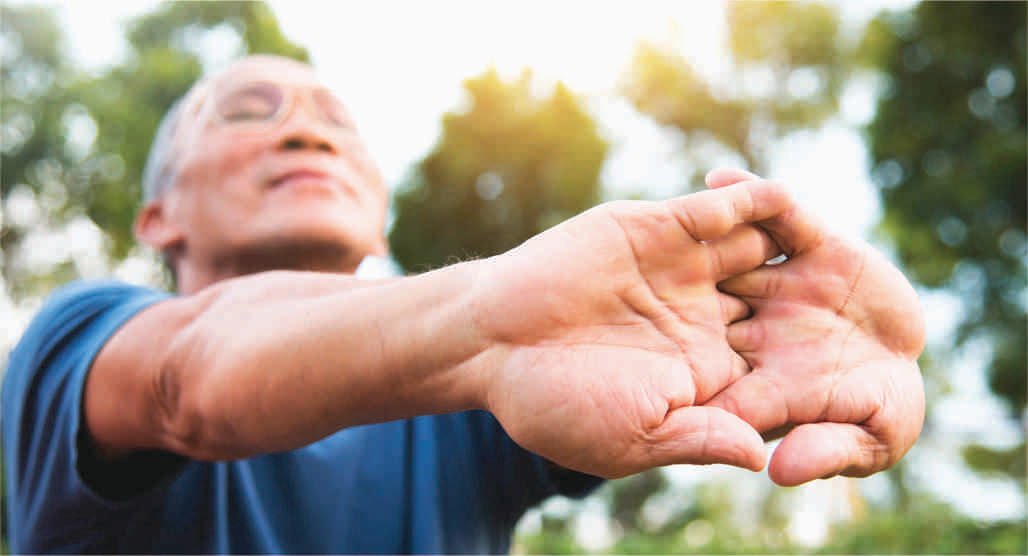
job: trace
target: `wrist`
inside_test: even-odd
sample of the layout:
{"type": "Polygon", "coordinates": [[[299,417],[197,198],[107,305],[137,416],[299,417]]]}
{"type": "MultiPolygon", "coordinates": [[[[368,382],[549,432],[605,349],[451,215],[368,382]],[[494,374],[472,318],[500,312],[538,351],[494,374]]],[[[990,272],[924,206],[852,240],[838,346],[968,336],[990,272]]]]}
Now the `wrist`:
{"type": "Polygon", "coordinates": [[[493,332],[495,325],[496,290],[488,285],[494,280],[490,276],[496,265],[496,257],[459,263],[464,278],[460,281],[466,286],[460,298],[461,329],[465,330],[472,355],[465,363],[461,371],[465,378],[468,404],[475,409],[490,410],[489,397],[499,366],[499,354],[502,346],[493,332]]]}
{"type": "Polygon", "coordinates": [[[488,409],[487,400],[493,373],[495,346],[484,323],[483,309],[492,303],[485,300],[482,286],[489,264],[489,260],[475,260],[460,263],[405,279],[391,292],[381,292],[380,295],[397,303],[405,291],[432,292],[403,303],[405,315],[400,326],[392,330],[385,353],[403,354],[389,365],[404,377],[394,389],[394,401],[410,407],[420,408],[420,413],[441,413],[474,409],[488,409]]]}

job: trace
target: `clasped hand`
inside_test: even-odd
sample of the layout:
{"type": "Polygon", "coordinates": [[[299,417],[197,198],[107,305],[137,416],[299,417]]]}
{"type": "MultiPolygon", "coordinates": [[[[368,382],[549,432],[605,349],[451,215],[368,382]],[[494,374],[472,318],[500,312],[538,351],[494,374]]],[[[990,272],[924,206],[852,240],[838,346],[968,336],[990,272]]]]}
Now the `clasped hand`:
{"type": "Polygon", "coordinates": [[[760,471],[767,462],[763,436],[789,430],[772,457],[769,472],[774,482],[789,485],[838,474],[863,476],[889,467],[908,450],[921,430],[925,399],[916,360],[923,347],[924,326],[916,295],[905,277],[871,247],[830,234],[778,184],[737,171],[714,171],[707,177],[711,190],[661,202],[623,201],[603,204],[541,234],[508,253],[487,260],[475,288],[479,332],[488,340],[483,359],[488,377],[484,403],[516,442],[564,467],[611,478],[674,463],[724,463],[760,471]],[[788,260],[774,266],[765,263],[782,253],[788,260]]]}

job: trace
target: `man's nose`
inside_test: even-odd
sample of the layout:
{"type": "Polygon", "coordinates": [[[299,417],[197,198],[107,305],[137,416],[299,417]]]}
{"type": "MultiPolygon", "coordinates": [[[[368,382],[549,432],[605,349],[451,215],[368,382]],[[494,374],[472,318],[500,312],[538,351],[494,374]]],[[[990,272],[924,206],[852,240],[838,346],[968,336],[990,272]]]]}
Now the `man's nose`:
{"type": "Polygon", "coordinates": [[[332,142],[318,134],[302,129],[297,129],[285,135],[279,140],[278,147],[281,150],[305,150],[312,149],[334,154],[338,152],[335,146],[332,142]]]}
{"type": "Polygon", "coordinates": [[[339,153],[339,147],[328,131],[324,129],[325,124],[320,118],[315,106],[301,101],[287,116],[276,145],[281,150],[317,150],[333,154],[339,153]]]}

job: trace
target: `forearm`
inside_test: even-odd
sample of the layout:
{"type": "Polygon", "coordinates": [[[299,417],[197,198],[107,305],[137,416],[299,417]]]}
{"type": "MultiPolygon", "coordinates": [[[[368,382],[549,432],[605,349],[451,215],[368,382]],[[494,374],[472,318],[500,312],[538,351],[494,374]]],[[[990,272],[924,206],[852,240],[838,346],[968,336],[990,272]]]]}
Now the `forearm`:
{"type": "Polygon", "coordinates": [[[212,294],[207,305],[175,339],[160,380],[167,416],[165,442],[174,450],[205,459],[233,458],[302,446],[348,426],[480,407],[484,388],[483,343],[474,324],[471,293],[477,262],[457,265],[426,274],[368,285],[337,282],[338,278],[308,274],[283,274],[232,284],[212,294]]]}

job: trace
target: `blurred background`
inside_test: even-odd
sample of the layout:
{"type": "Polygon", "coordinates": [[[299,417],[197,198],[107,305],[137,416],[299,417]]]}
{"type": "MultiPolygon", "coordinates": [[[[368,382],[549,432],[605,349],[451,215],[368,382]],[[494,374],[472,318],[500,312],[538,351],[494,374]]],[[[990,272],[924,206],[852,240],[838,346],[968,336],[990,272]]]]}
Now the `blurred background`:
{"type": "Polygon", "coordinates": [[[485,3],[206,3],[96,2],[61,5],[9,2],[0,3],[0,172],[3,206],[0,216],[0,365],[48,291],[73,279],[107,277],[167,287],[158,258],[134,244],[129,226],[137,204],[141,171],[158,119],[197,77],[247,53],[271,52],[309,61],[351,107],[394,192],[389,231],[392,256],[362,265],[364,275],[419,272],[467,257],[496,254],[597,203],[616,198],[665,198],[699,189],[704,172],[718,165],[738,165],[783,181],[840,232],[865,238],[890,255],[919,288],[929,323],[929,346],[921,362],[929,399],[925,432],[907,457],[893,469],[864,480],[837,478],[790,489],[774,487],[765,475],[721,467],[674,466],[610,483],[586,500],[552,499],[519,523],[515,553],[1026,553],[1026,188],[1025,3],[925,3],[874,1],[845,3],[781,2],[485,3]]]}

